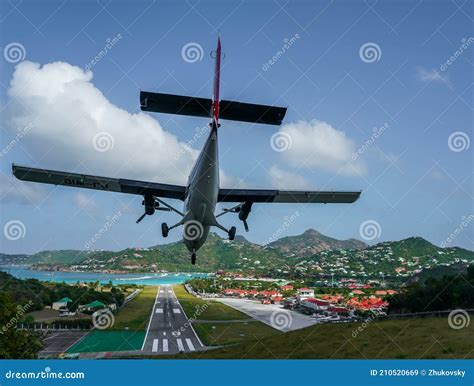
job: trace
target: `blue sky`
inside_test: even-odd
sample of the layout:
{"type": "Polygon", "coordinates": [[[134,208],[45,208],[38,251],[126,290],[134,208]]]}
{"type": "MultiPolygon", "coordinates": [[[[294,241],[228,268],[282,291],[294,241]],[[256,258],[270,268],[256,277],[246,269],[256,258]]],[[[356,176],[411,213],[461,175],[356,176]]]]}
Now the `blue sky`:
{"type": "MultiPolygon", "coordinates": [[[[210,97],[214,62],[210,56],[220,30],[224,54],[220,98],[248,102],[289,106],[282,128],[222,121],[219,142],[223,185],[230,186],[362,190],[361,200],[351,205],[255,205],[249,221],[250,232],[246,234],[236,216],[226,215],[221,219],[225,226],[237,225],[238,233],[259,244],[278,236],[299,234],[312,227],[334,238],[365,238],[368,243],[421,236],[434,243],[473,249],[473,159],[472,155],[473,85],[472,3],[468,1],[336,1],[332,2],[296,1],[222,2],[94,1],[2,2],[0,11],[1,79],[1,208],[3,233],[0,252],[29,253],[46,249],[83,249],[86,242],[103,227],[106,220],[120,212],[119,220],[95,241],[94,247],[117,250],[132,246],[149,246],[165,242],[160,233],[160,222],[176,223],[176,215],[159,212],[136,226],[135,220],[142,212],[141,197],[14,182],[10,170],[11,163],[109,176],[175,183],[184,179],[205,139],[195,129],[206,127],[206,119],[143,113],[139,114],[139,90],[210,97]],[[114,147],[101,153],[92,146],[94,136],[105,131],[113,137],[114,147]],[[194,63],[182,54],[183,47],[190,43],[203,50],[194,63]],[[271,136],[277,133],[292,142],[285,151],[275,151],[271,136]],[[20,236],[10,236],[7,224],[20,223],[20,236]],[[114,43],[96,63],[91,63],[114,37],[114,43]],[[363,226],[375,223],[375,235],[363,226]],[[297,213],[290,225],[284,218],[297,213]],[[285,49],[285,39],[292,39],[285,49]]],[[[180,229],[170,233],[169,241],[181,239],[180,229]]]]}

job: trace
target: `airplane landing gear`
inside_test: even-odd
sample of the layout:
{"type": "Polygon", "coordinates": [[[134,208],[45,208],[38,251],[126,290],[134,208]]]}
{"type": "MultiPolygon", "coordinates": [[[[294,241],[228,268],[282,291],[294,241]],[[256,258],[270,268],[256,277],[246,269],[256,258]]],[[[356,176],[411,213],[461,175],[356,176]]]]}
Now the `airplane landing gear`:
{"type": "Polygon", "coordinates": [[[161,225],[162,235],[165,239],[167,237],[169,232],[169,228],[167,224],[166,223],[162,223],[161,225]]]}
{"type": "Polygon", "coordinates": [[[194,265],[195,265],[196,261],[196,254],[194,253],[192,253],[191,258],[191,264],[194,265]]]}
{"type": "Polygon", "coordinates": [[[237,227],[233,226],[229,229],[228,236],[229,234],[229,240],[234,240],[236,232],[236,228],[237,227]]]}

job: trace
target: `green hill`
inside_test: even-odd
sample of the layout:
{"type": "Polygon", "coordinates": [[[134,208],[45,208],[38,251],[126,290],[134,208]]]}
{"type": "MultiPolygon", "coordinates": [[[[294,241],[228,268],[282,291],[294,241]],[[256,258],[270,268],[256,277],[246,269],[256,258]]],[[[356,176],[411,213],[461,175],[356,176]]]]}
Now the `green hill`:
{"type": "MultiPolygon", "coordinates": [[[[413,237],[398,241],[384,242],[369,247],[357,240],[338,240],[324,235],[314,230],[308,230],[301,235],[285,237],[266,246],[251,243],[242,236],[231,242],[211,232],[205,245],[199,250],[197,264],[191,266],[189,253],[181,241],[156,246],[149,248],[130,248],[120,251],[81,251],[73,250],[43,251],[28,257],[27,261],[37,269],[63,269],[83,271],[158,272],[162,271],[177,272],[214,272],[218,270],[236,271],[251,274],[267,276],[301,278],[325,275],[380,278],[381,274],[400,277],[404,281],[409,277],[434,267],[440,267],[441,272],[454,264],[465,266],[474,261],[474,252],[459,248],[441,248],[420,237],[413,237]]],[[[19,259],[2,255],[7,264],[19,259]]]]}
{"type": "Polygon", "coordinates": [[[322,251],[337,249],[363,249],[367,247],[365,243],[357,239],[339,240],[324,235],[314,229],[310,229],[301,234],[302,235],[284,237],[269,244],[270,247],[280,250],[281,252],[302,257],[309,256],[322,251]]]}

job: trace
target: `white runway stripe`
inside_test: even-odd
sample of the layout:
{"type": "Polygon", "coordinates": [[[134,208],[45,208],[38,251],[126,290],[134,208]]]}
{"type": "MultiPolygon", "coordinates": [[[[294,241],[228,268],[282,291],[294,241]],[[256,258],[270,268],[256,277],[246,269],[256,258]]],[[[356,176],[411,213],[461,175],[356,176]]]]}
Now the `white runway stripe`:
{"type": "Polygon", "coordinates": [[[179,352],[180,351],[184,351],[184,349],[185,351],[184,346],[181,339],[177,339],[177,344],[179,352]]]}
{"type": "Polygon", "coordinates": [[[169,351],[168,346],[168,339],[163,339],[163,352],[167,352],[169,351]]]}
{"type": "Polygon", "coordinates": [[[179,309],[173,309],[173,312],[177,314],[180,314],[181,312],[181,310],[179,309]]]}
{"type": "Polygon", "coordinates": [[[155,312],[158,314],[159,313],[163,313],[163,309],[159,308],[157,308],[155,312]]]}
{"type": "Polygon", "coordinates": [[[153,341],[152,348],[152,352],[156,352],[158,351],[158,347],[159,341],[158,339],[154,339],[153,341]]]}
{"type": "Polygon", "coordinates": [[[188,346],[190,351],[195,351],[195,348],[191,340],[192,339],[187,338],[189,339],[186,339],[186,342],[188,346]]]}

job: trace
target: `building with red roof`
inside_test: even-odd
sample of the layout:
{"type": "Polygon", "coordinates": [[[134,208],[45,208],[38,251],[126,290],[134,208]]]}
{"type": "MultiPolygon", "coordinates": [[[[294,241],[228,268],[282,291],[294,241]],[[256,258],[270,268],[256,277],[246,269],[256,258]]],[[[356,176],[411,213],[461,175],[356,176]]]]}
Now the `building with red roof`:
{"type": "Polygon", "coordinates": [[[330,306],[332,307],[328,307],[327,311],[341,315],[342,314],[349,314],[350,312],[350,310],[344,307],[340,307],[330,306]]]}
{"type": "Polygon", "coordinates": [[[312,298],[308,298],[303,300],[301,304],[305,307],[315,310],[319,311],[320,310],[325,310],[331,305],[328,301],[321,299],[312,298]]]}

